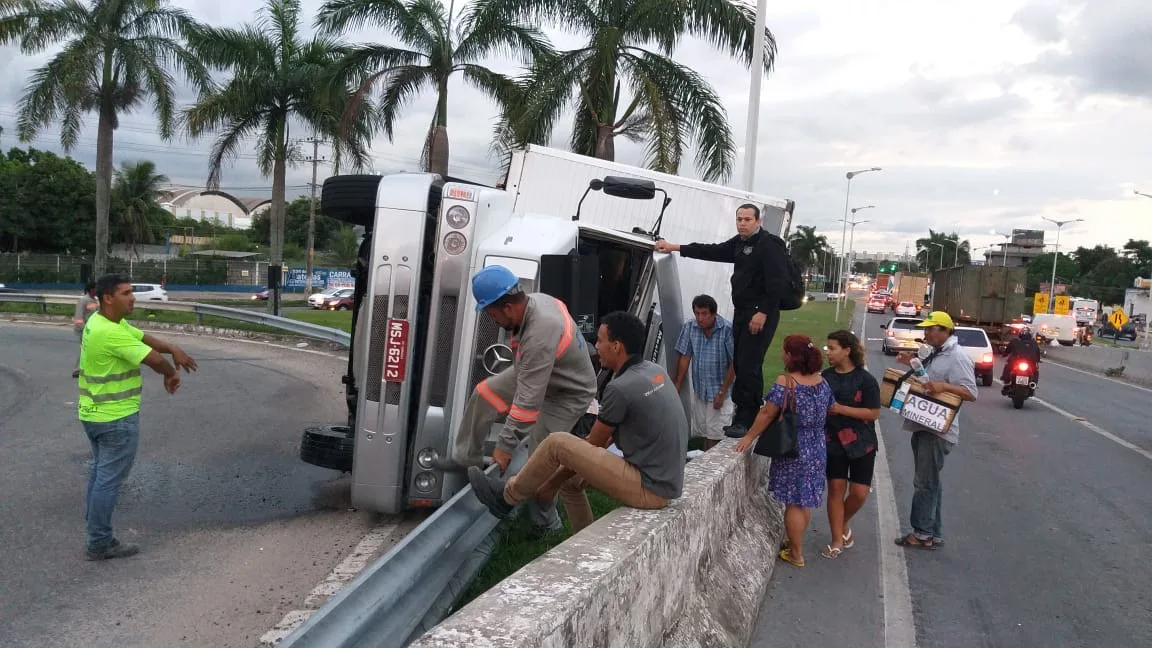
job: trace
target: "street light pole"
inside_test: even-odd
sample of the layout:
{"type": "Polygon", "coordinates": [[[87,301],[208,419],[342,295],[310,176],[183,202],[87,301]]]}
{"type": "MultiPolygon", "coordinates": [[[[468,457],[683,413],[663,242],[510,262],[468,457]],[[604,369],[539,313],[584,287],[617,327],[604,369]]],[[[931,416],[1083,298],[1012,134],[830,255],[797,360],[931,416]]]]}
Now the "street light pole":
{"type": "Polygon", "coordinates": [[[1056,224],[1058,231],[1053,262],[1050,284],[1049,301],[1049,313],[1054,312],[1054,293],[1057,263],[1059,255],[1059,245],[1062,228],[1066,224],[1083,221],[1083,219],[1075,219],[1059,221],[1045,217],[1041,217],[1045,220],[1056,224]]]}
{"type": "Polygon", "coordinates": [[[1138,191],[1134,190],[1133,192],[1136,196],[1137,195],[1152,199],[1152,194],[1145,193],[1138,191]]]}
{"type": "Polygon", "coordinates": [[[849,242],[848,253],[848,265],[847,272],[850,276],[854,263],[854,234],[855,226],[864,223],[871,221],[865,220],[861,220],[859,221],[850,221],[848,224],[852,226],[849,242]]]}
{"type": "Polygon", "coordinates": [[[1005,241],[1002,245],[1003,254],[1002,263],[1002,267],[1006,267],[1006,262],[1008,245],[1011,239],[1011,234],[997,233],[994,229],[991,233],[1005,238],[1005,241]]]}
{"type": "MultiPolygon", "coordinates": [[[[845,249],[847,231],[847,227],[851,182],[854,177],[863,173],[881,171],[881,167],[872,167],[872,168],[846,172],[847,185],[842,230],[841,250],[845,249]]],[[[836,320],[838,323],[840,314],[842,286],[843,274],[843,256],[841,258],[836,285],[837,297],[836,320]]]]}
{"type": "Polygon", "coordinates": [[[759,0],[757,4],[754,32],[754,41],[750,80],[749,100],[746,131],[744,177],[744,189],[749,192],[753,192],[754,176],[757,152],[758,127],[761,93],[761,82],[764,75],[764,57],[767,5],[767,0],[759,0]]]}
{"type": "Polygon", "coordinates": [[[940,248],[940,253],[939,257],[938,270],[942,269],[943,260],[943,256],[945,245],[938,243],[929,242],[929,244],[940,248]]]}

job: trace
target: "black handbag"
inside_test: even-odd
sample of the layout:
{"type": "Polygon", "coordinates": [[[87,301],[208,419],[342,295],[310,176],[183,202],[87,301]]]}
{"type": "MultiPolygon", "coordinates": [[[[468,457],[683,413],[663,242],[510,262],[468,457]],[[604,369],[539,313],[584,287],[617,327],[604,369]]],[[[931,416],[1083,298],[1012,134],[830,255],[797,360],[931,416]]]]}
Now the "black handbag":
{"type": "Polygon", "coordinates": [[[795,410],[795,383],[789,375],[787,389],[783,405],[776,418],[758,438],[753,449],[753,453],[775,459],[790,459],[797,458],[799,454],[798,441],[798,425],[795,410]]]}

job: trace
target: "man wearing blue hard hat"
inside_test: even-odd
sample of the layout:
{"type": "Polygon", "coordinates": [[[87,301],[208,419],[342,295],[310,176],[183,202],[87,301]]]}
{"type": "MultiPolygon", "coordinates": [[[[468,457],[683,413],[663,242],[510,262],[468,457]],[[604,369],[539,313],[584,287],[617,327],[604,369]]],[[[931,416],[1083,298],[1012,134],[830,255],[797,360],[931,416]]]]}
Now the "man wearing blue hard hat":
{"type": "Polygon", "coordinates": [[[512,334],[511,350],[495,348],[491,352],[509,354],[510,365],[478,383],[465,408],[449,462],[437,462],[442,469],[463,470],[470,466],[483,466],[482,447],[493,422],[505,418],[491,459],[505,472],[516,447],[528,436],[530,452],[551,432],[569,432],[588,410],[596,394],[596,378],[587,345],[563,301],[543,293],[524,293],[516,275],[505,266],[493,265],[482,269],[472,277],[472,292],[477,304],[476,308],[512,334]]]}

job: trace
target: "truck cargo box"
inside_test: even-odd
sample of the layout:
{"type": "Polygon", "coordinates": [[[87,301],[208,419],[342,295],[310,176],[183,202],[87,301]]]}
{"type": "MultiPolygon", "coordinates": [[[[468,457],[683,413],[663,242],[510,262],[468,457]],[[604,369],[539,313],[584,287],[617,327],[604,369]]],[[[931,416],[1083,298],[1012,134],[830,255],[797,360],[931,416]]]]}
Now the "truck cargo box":
{"type": "Polygon", "coordinates": [[[932,309],[948,312],[956,322],[981,326],[993,326],[1009,322],[1030,310],[1032,302],[1026,293],[1027,269],[1023,267],[977,266],[973,265],[940,269],[933,274],[933,287],[932,309]]]}
{"type": "MultiPolygon", "coordinates": [[[[658,192],[657,199],[649,202],[614,199],[598,191],[590,192],[580,204],[590,180],[618,176],[652,180],[671,201],[664,216],[660,237],[675,243],[719,243],[736,235],[735,213],[740,204],[751,203],[760,207],[762,229],[787,239],[794,207],[793,201],[723,186],[531,144],[513,155],[505,189],[514,196],[514,212],[528,214],[574,213],[580,205],[582,221],[629,232],[635,227],[650,230],[659,215],[663,194],[658,192]]],[[[707,292],[716,299],[721,315],[732,318],[732,304],[729,280],[733,265],[677,257],[684,308],[688,308],[694,296],[707,292]]]]}

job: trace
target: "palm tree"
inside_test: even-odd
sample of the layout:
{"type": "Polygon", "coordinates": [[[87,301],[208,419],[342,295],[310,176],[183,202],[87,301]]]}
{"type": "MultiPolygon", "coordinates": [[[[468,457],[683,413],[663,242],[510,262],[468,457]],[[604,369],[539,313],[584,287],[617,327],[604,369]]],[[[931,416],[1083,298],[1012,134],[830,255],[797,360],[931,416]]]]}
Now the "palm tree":
{"type": "Polygon", "coordinates": [[[957,233],[946,234],[929,229],[929,237],[917,239],[916,244],[917,253],[916,257],[917,263],[920,267],[930,272],[934,269],[952,266],[957,260],[960,265],[970,265],[970,244],[968,240],[960,241],[957,233]]]}
{"type": "Polygon", "coordinates": [[[180,43],[196,25],[184,11],[173,7],[165,0],[93,0],[90,4],[79,0],[0,0],[0,45],[18,42],[23,54],[36,54],[63,41],[63,47],[43,66],[33,72],[20,101],[17,127],[20,140],[29,142],[59,117],[61,121],[60,143],[67,152],[76,146],[85,113],[94,112],[98,114],[96,153],[96,233],[94,271],[97,276],[104,273],[107,261],[114,136],[121,113],[134,111],[147,101],[153,105],[161,137],[170,138],[176,119],[173,70],[179,71],[194,88],[205,88],[210,80],[205,66],[180,43]]]}
{"type": "Polygon", "coordinates": [[[331,136],[336,166],[349,157],[354,170],[365,167],[370,161],[366,148],[374,126],[372,103],[361,102],[351,111],[348,91],[331,90],[325,85],[333,65],[348,53],[347,45],[320,35],[305,42],[300,33],[298,0],[269,0],[254,23],[237,28],[202,28],[189,38],[189,44],[210,66],[231,72],[230,80],[201,94],[197,103],[186,111],[190,134],[196,138],[210,131],[221,131],[210,153],[208,187],[218,188],[225,160],[236,157],[246,138],[254,137],[258,166],[265,177],[271,176],[273,184],[270,212],[270,263],[276,265],[283,261],[285,210],[285,179],[287,167],[303,159],[299,140],[293,138],[293,126],[302,125],[306,133],[331,136]]]}
{"type": "Polygon", "coordinates": [[[817,235],[815,226],[807,226],[799,225],[789,238],[790,254],[803,271],[807,271],[816,265],[818,257],[830,248],[826,235],[817,235]]]}
{"type": "Polygon", "coordinates": [[[123,162],[120,170],[116,172],[112,196],[113,211],[116,217],[115,226],[121,240],[136,254],[136,245],[154,242],[154,229],[164,211],[158,200],[162,186],[170,181],[166,175],[157,173],[155,163],[146,160],[134,163],[123,162]]]}
{"type": "Polygon", "coordinates": [[[362,80],[354,95],[353,109],[381,83],[380,115],[386,136],[392,141],[396,123],[407,104],[424,90],[432,89],[436,96],[436,107],[421,156],[422,164],[427,171],[448,175],[449,143],[447,132],[448,83],[453,74],[460,73],[466,82],[486,94],[501,105],[509,101],[513,81],[479,64],[483,60],[499,56],[530,62],[550,56],[553,51],[539,30],[489,10],[484,2],[472,4],[457,16],[439,0],[329,0],[320,11],[316,24],[327,33],[339,33],[371,24],[392,34],[404,47],[370,43],[356,48],[340,63],[339,80],[349,73],[362,80]]]}
{"type": "Polygon", "coordinates": [[[696,164],[705,180],[720,181],[730,178],[737,150],[721,99],[701,74],[674,60],[674,50],[686,34],[703,38],[749,65],[756,59],[770,72],[775,58],[775,39],[767,32],[764,53],[754,53],[754,9],[738,0],[477,0],[477,11],[498,11],[509,20],[520,19],[533,24],[546,23],[587,36],[587,46],[540,60],[530,73],[532,92],[518,109],[513,131],[523,142],[548,143],[558,120],[571,105],[575,110],[571,147],[577,153],[614,161],[617,136],[636,142],[647,141],[647,166],[660,171],[678,173],[685,146],[692,140],[697,145],[696,164]]]}

